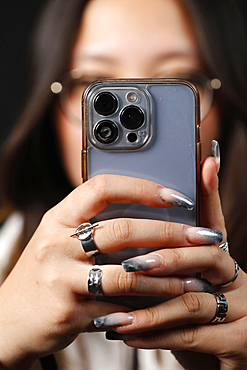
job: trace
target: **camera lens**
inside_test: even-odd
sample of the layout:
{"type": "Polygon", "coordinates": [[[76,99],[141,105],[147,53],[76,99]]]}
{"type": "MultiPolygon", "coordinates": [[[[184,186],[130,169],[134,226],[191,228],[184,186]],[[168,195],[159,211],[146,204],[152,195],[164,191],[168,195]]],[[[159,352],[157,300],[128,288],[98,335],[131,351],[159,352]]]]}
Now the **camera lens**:
{"type": "Polygon", "coordinates": [[[95,109],[100,115],[107,116],[112,114],[116,111],[118,103],[116,97],[112,94],[109,92],[102,92],[97,95],[94,101],[94,105],[95,109]]]}
{"type": "Polygon", "coordinates": [[[120,118],[121,122],[125,128],[130,129],[136,129],[140,127],[143,124],[144,120],[144,115],[141,109],[135,106],[126,106],[121,113],[120,118]]]}
{"type": "Polygon", "coordinates": [[[99,142],[104,143],[102,144],[107,144],[111,143],[115,141],[118,135],[118,130],[117,125],[113,122],[108,120],[104,120],[104,121],[97,122],[99,123],[95,126],[94,132],[95,136],[99,142]]]}

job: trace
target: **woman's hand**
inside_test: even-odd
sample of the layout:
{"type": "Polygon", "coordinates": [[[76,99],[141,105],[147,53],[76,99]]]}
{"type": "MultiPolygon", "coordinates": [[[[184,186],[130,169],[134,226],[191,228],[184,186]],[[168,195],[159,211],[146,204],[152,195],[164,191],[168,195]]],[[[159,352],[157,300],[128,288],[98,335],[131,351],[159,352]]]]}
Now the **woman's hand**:
{"type": "MultiPolygon", "coordinates": [[[[192,246],[161,250],[150,254],[125,261],[123,265],[127,271],[143,271],[139,274],[157,277],[163,276],[162,284],[166,284],[170,275],[177,276],[193,272],[201,271],[203,277],[213,284],[213,291],[225,293],[229,307],[224,323],[210,324],[216,312],[216,298],[212,294],[196,292],[188,292],[168,301],[147,309],[125,313],[116,313],[108,316],[95,319],[96,326],[100,327],[109,326],[114,327],[114,332],[107,332],[107,339],[122,339],[130,346],[138,348],[152,349],[156,348],[169,349],[177,351],[177,356],[186,369],[204,368],[205,362],[200,362],[200,357],[194,356],[192,352],[182,351],[186,350],[215,355],[220,361],[222,370],[247,368],[247,276],[242,270],[234,282],[227,287],[221,289],[220,285],[225,283],[232,279],[235,273],[235,264],[229,254],[220,249],[217,244],[205,246],[192,246]]],[[[220,230],[226,240],[226,232],[218,192],[217,167],[213,158],[209,158],[204,161],[202,172],[202,205],[203,213],[202,224],[207,227],[220,230]]]]}
{"type": "MultiPolygon", "coordinates": [[[[45,214],[38,228],[12,271],[0,289],[0,368],[27,369],[35,359],[61,349],[70,344],[80,332],[96,330],[93,324],[93,318],[119,311],[127,311],[126,308],[108,303],[95,301],[95,297],[88,294],[87,278],[94,261],[85,254],[79,241],[69,237],[79,224],[86,222],[95,216],[110,203],[128,203],[141,204],[153,207],[170,207],[178,201],[173,192],[149,181],[118,176],[106,176],[97,177],[80,186],[59,204],[45,214]]],[[[184,225],[148,220],[132,220],[121,219],[101,222],[94,232],[94,241],[99,251],[107,253],[132,246],[153,247],[175,246],[189,246],[200,243],[210,243],[212,239],[222,239],[222,235],[209,230],[206,236],[196,229],[184,225]]],[[[180,278],[167,278],[167,284],[158,284],[160,277],[147,276],[137,273],[131,275],[123,270],[121,266],[102,266],[103,275],[101,286],[104,295],[151,295],[171,295],[183,293],[186,284],[188,289],[202,289],[186,283],[180,278]]],[[[191,207],[191,202],[184,197],[184,207],[191,207]]],[[[229,278],[228,274],[223,271],[223,278],[229,278]]]]}

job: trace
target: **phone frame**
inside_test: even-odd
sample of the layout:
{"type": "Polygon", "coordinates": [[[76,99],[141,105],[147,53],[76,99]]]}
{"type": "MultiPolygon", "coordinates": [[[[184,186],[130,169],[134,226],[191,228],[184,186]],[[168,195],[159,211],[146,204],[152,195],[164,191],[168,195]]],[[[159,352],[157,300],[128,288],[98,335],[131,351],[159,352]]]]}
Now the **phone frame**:
{"type": "Polygon", "coordinates": [[[89,84],[84,91],[82,98],[82,131],[83,135],[82,140],[82,153],[81,151],[82,159],[82,181],[85,182],[88,180],[88,139],[86,134],[87,132],[87,119],[85,107],[85,101],[86,97],[90,91],[92,89],[96,86],[101,84],[114,82],[114,84],[120,83],[131,84],[145,83],[156,84],[181,84],[189,86],[192,91],[194,95],[195,101],[195,123],[196,127],[195,142],[195,147],[197,152],[195,156],[196,164],[195,163],[196,173],[196,225],[199,226],[200,224],[200,196],[201,174],[201,152],[200,129],[200,99],[198,91],[194,85],[187,81],[182,79],[172,78],[166,79],[168,78],[128,78],[126,79],[122,78],[120,79],[104,79],[96,80],[89,84]]]}

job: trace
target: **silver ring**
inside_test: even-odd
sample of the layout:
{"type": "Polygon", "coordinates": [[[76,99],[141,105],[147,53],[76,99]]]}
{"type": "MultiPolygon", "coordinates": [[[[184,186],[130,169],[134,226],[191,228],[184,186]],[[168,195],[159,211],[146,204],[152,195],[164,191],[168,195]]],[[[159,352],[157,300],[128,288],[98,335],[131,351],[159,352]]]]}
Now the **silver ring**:
{"type": "Polygon", "coordinates": [[[236,280],[240,271],[240,268],[236,260],[234,258],[233,260],[235,264],[235,273],[232,279],[227,282],[226,283],[217,285],[218,287],[222,288],[226,287],[232,283],[236,280]]]}
{"type": "Polygon", "coordinates": [[[217,305],[215,316],[213,318],[209,323],[221,323],[225,320],[227,312],[228,312],[228,303],[226,298],[224,294],[216,292],[217,293],[209,293],[214,295],[216,299],[217,305]]]}
{"type": "Polygon", "coordinates": [[[218,246],[225,252],[228,253],[229,251],[229,246],[227,241],[223,243],[218,246]]]}
{"type": "Polygon", "coordinates": [[[101,288],[102,270],[98,268],[92,268],[89,272],[87,283],[88,283],[88,292],[93,295],[103,296],[103,294],[101,288]]]}
{"type": "Polygon", "coordinates": [[[75,232],[76,233],[71,234],[70,237],[77,238],[81,243],[82,247],[87,255],[90,251],[90,255],[98,251],[93,239],[92,235],[95,227],[96,227],[100,224],[97,223],[92,225],[92,224],[88,222],[89,223],[84,223],[78,226],[78,227],[75,232]]]}

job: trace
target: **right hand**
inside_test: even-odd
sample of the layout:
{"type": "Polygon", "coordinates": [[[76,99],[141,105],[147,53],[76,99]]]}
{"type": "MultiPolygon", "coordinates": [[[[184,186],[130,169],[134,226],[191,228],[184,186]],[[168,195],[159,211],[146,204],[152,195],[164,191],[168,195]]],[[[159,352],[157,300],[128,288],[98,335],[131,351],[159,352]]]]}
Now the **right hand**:
{"type": "MultiPolygon", "coordinates": [[[[87,283],[88,273],[94,262],[93,258],[88,258],[78,241],[69,237],[78,225],[91,219],[104,209],[109,203],[128,203],[141,204],[153,207],[171,207],[161,196],[162,186],[149,181],[120,176],[101,175],[90,180],[76,189],[60,203],[45,214],[40,224],[16,265],[0,289],[0,369],[27,369],[35,359],[65,348],[82,332],[96,330],[93,324],[93,318],[129,309],[97,300],[88,294],[87,283]]],[[[120,219],[101,222],[94,233],[94,240],[100,252],[106,253],[132,246],[143,247],[188,246],[199,243],[198,238],[186,237],[187,225],[148,220],[120,219]]],[[[141,295],[153,293],[155,295],[178,295],[183,293],[181,278],[166,278],[169,284],[156,284],[158,291],[153,291],[153,281],[158,278],[126,273],[121,266],[103,266],[102,290],[105,295],[119,295],[130,294],[141,295]]]]}

